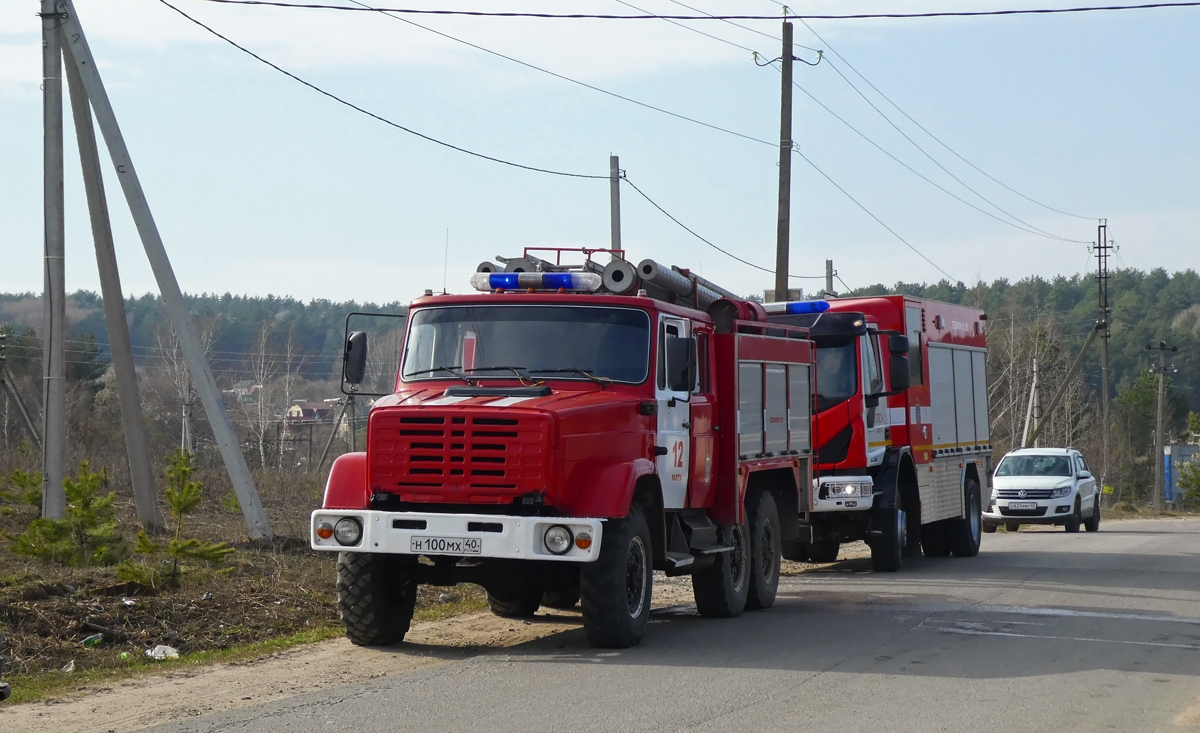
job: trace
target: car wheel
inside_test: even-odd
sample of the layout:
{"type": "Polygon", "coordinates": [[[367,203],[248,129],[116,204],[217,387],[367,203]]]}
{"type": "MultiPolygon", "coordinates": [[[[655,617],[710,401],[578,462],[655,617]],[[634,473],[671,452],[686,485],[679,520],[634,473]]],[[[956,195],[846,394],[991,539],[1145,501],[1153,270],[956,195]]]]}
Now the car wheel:
{"type": "Polygon", "coordinates": [[[1089,532],[1095,532],[1099,530],[1101,518],[1101,512],[1100,497],[1097,495],[1094,499],[1093,511],[1091,516],[1085,522],[1085,529],[1089,532]]]}
{"type": "Polygon", "coordinates": [[[1077,495],[1071,515],[1066,521],[1064,525],[1065,531],[1069,533],[1075,533],[1079,531],[1082,522],[1081,511],[1081,500],[1077,495]]]}
{"type": "Polygon", "coordinates": [[[1005,524],[1006,531],[1011,532],[1018,532],[1020,527],[1020,523],[1014,522],[1009,522],[1005,524]]]}
{"type": "Polygon", "coordinates": [[[995,533],[997,530],[997,525],[988,523],[984,523],[982,526],[982,533],[995,533]]]}

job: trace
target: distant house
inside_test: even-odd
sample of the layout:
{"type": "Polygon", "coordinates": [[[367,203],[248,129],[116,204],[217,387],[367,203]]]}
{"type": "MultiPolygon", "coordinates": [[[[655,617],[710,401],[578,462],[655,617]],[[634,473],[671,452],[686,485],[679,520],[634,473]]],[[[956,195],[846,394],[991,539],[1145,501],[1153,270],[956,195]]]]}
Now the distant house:
{"type": "Polygon", "coordinates": [[[244,405],[251,404],[257,404],[262,387],[262,385],[257,383],[253,380],[243,380],[233,384],[231,391],[239,402],[244,405]]]}
{"type": "Polygon", "coordinates": [[[285,418],[288,423],[302,424],[331,422],[335,417],[338,405],[336,401],[332,402],[310,402],[298,401],[289,407],[285,414],[285,418]]]}

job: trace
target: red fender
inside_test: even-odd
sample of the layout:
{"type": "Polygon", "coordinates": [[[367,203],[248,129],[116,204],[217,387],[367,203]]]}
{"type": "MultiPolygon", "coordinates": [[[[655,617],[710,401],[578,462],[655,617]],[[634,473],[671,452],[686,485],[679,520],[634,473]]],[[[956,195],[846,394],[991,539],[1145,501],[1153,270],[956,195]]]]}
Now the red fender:
{"type": "Polygon", "coordinates": [[[612,464],[590,471],[574,508],[574,515],[581,517],[612,518],[625,517],[628,513],[637,481],[642,476],[655,473],[655,464],[647,458],[637,458],[632,461],[612,464]]]}
{"type": "Polygon", "coordinates": [[[348,509],[353,510],[364,509],[368,507],[370,497],[367,485],[367,455],[364,451],[340,455],[333,463],[325,490],[322,507],[326,509],[348,509]]]}

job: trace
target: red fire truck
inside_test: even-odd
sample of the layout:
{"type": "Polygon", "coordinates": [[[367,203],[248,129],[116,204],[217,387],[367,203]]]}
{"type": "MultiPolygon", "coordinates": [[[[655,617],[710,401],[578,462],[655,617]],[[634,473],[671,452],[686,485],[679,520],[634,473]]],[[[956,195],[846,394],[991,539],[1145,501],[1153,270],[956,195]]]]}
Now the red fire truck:
{"type": "Polygon", "coordinates": [[[826,562],[836,560],[841,543],[866,540],[875,570],[896,571],[903,557],[920,551],[932,557],[977,555],[980,546],[982,497],[988,496],[991,459],[986,372],[985,313],[976,309],[898,295],[894,296],[767,304],[769,322],[807,328],[817,348],[814,441],[818,458],[814,483],[801,495],[801,541],[785,545],[785,557],[826,562]]]}
{"type": "MultiPolygon", "coordinates": [[[[582,266],[540,259],[529,252],[498,267],[486,262],[472,277],[477,295],[425,295],[412,303],[393,393],[375,402],[369,413],[365,452],[342,455],[332,467],[321,508],[311,515],[312,548],[337,552],[338,605],[347,635],[356,644],[375,645],[400,641],[408,630],[419,584],[477,583],[485,587],[492,612],[507,617],[531,616],[540,606],[581,608],[586,636],[595,647],[628,647],[641,641],[649,617],[654,570],[690,575],[700,614],[723,618],[774,604],[783,545],[824,535],[800,534],[811,514],[813,367],[817,355],[805,327],[768,323],[764,307],[738,298],[687,271],[644,260],[635,267],[618,252],[585,249],[582,266]]],[[[359,331],[348,335],[344,374],[350,384],[362,381],[367,335],[359,331]]]]}

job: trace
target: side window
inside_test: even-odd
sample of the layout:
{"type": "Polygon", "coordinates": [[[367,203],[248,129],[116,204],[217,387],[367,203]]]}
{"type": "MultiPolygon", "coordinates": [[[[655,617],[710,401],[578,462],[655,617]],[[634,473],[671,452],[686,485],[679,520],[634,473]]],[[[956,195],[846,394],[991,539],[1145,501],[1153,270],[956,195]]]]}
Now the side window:
{"type": "Polygon", "coordinates": [[[697,385],[693,392],[702,393],[707,393],[711,392],[709,377],[709,335],[706,333],[695,333],[697,341],[697,385]]]}
{"type": "Polygon", "coordinates": [[[882,391],[882,386],[877,352],[878,337],[874,334],[868,334],[863,340],[863,344],[864,394],[872,394],[882,391]]]}
{"type": "Polygon", "coordinates": [[[1085,471],[1090,473],[1090,469],[1081,455],[1076,457],[1077,465],[1077,472],[1085,472],[1085,471]]]}
{"type": "Polygon", "coordinates": [[[910,368],[910,385],[923,385],[922,337],[923,321],[921,308],[909,305],[906,309],[906,320],[907,332],[910,342],[909,358],[910,368]]]}
{"type": "Polygon", "coordinates": [[[666,389],[666,336],[679,336],[679,330],[677,326],[673,324],[664,324],[660,329],[658,341],[658,371],[657,382],[659,390],[666,389]]]}

